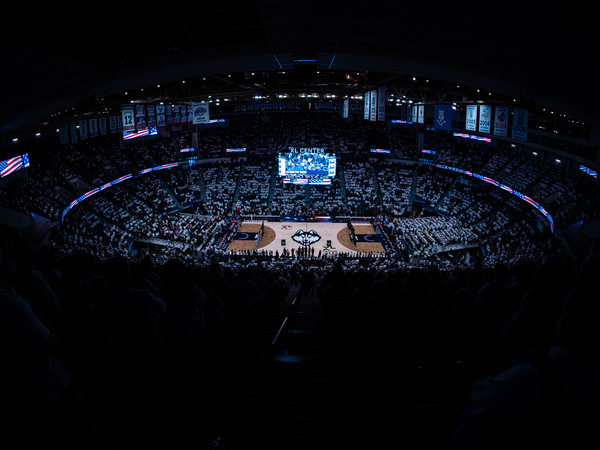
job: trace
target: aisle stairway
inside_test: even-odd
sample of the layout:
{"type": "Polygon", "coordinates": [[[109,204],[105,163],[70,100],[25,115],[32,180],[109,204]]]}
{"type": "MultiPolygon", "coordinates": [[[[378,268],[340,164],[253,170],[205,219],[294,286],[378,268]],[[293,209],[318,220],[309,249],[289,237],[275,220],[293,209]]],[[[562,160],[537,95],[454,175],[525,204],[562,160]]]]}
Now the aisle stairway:
{"type": "Polygon", "coordinates": [[[468,401],[470,386],[469,366],[452,359],[434,334],[406,334],[392,330],[393,342],[362,343],[352,339],[354,328],[339,328],[339,322],[324,314],[321,301],[316,296],[304,295],[294,315],[291,303],[298,297],[296,286],[267,318],[254,325],[255,332],[235,340],[233,346],[228,346],[219,363],[208,371],[194,367],[176,371],[180,386],[175,386],[164,407],[160,407],[155,418],[150,417],[145,433],[137,442],[144,448],[203,449],[219,436],[227,450],[243,449],[288,450],[407,447],[412,448],[446,448],[458,418],[456,413],[467,406],[456,402],[456,398],[468,401]]]}
{"type": "Polygon", "coordinates": [[[278,308],[272,319],[272,326],[262,332],[262,343],[246,350],[243,360],[223,374],[214,397],[216,408],[216,433],[223,438],[227,448],[313,449],[326,448],[346,448],[359,442],[366,444],[376,437],[369,418],[373,416],[358,380],[359,375],[352,367],[352,360],[340,354],[336,345],[326,331],[325,320],[318,297],[306,296],[302,299],[295,320],[290,313],[290,304],[296,296],[294,290],[278,308]],[[270,344],[286,317],[288,317],[285,327],[274,345],[270,344]]]}

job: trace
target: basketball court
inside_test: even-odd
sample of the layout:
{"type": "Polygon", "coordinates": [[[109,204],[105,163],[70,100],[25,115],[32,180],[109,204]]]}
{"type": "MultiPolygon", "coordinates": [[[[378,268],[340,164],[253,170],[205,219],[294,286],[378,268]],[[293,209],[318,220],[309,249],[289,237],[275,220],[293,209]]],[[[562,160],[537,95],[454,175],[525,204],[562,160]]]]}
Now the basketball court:
{"type": "Polygon", "coordinates": [[[243,222],[229,245],[227,250],[252,250],[259,249],[281,253],[284,248],[291,250],[309,246],[315,249],[316,255],[319,251],[326,252],[362,252],[385,253],[384,248],[372,225],[368,224],[353,224],[357,239],[356,245],[351,241],[350,232],[346,223],[298,222],[264,222],[264,233],[260,244],[256,248],[256,238],[261,228],[262,222],[243,222]],[[284,240],[286,245],[281,245],[284,240]]]}

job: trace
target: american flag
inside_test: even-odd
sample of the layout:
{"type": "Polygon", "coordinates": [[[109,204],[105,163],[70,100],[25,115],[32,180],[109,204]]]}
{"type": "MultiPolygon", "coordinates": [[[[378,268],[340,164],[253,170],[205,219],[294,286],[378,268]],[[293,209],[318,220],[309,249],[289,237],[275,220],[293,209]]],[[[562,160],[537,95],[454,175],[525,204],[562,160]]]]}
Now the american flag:
{"type": "Polygon", "coordinates": [[[23,161],[22,156],[17,156],[0,162],[0,167],[1,175],[0,177],[4,177],[23,168],[23,161]]]}

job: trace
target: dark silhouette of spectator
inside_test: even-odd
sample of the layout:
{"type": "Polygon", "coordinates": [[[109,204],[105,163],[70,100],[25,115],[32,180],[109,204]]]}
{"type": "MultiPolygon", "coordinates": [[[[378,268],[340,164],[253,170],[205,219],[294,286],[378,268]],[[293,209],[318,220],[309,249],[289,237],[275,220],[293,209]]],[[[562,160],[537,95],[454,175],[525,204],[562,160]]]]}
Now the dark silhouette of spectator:
{"type": "Polygon", "coordinates": [[[566,266],[555,261],[550,261],[539,267],[534,276],[531,289],[523,295],[518,309],[512,316],[510,320],[502,329],[498,337],[498,347],[495,364],[500,366],[527,350],[538,349],[549,350],[555,342],[555,328],[560,308],[569,288],[564,282],[571,283],[572,279],[566,266]]]}
{"type": "Polygon", "coordinates": [[[556,344],[548,352],[541,350],[528,351],[507,364],[498,374],[478,380],[474,383],[471,398],[471,406],[462,414],[452,440],[451,449],[500,448],[582,448],[590,445],[596,435],[596,425],[599,417],[598,408],[600,377],[600,359],[598,355],[600,332],[597,326],[600,309],[597,300],[598,283],[588,282],[575,287],[565,301],[562,313],[556,323],[556,344]]]}
{"type": "Polygon", "coordinates": [[[470,274],[467,279],[467,286],[458,290],[452,299],[451,313],[454,315],[463,316],[470,312],[478,296],[481,286],[477,274],[470,274]]]}
{"type": "Polygon", "coordinates": [[[66,337],[66,320],[61,307],[59,300],[47,280],[43,278],[41,274],[36,267],[36,253],[32,244],[26,238],[20,238],[15,242],[11,258],[15,265],[16,269],[10,282],[15,291],[20,295],[27,299],[35,313],[43,320],[45,324],[53,330],[61,340],[66,337]]]}
{"type": "Polygon", "coordinates": [[[231,313],[239,317],[240,314],[250,311],[254,305],[259,302],[259,293],[256,284],[248,279],[248,271],[243,267],[238,273],[236,279],[232,284],[233,298],[233,303],[231,306],[231,313]]]}
{"type": "Polygon", "coordinates": [[[133,433],[138,420],[142,420],[160,386],[160,350],[165,347],[160,331],[162,324],[159,316],[165,313],[166,307],[164,300],[154,295],[146,289],[135,289],[130,287],[131,272],[127,261],[124,257],[118,256],[108,260],[103,267],[108,284],[101,292],[96,307],[100,330],[108,341],[99,356],[102,362],[97,369],[104,382],[98,388],[104,408],[116,407],[104,418],[110,422],[108,426],[114,434],[111,440],[124,441],[133,433]]]}
{"type": "Polygon", "coordinates": [[[27,300],[10,289],[7,284],[0,288],[0,334],[3,344],[0,348],[0,354],[5,364],[3,378],[6,389],[2,397],[4,406],[11,414],[6,414],[3,420],[3,439],[5,444],[28,448],[59,445],[63,448],[72,449],[80,448],[109,449],[97,429],[92,416],[71,374],[63,362],[63,351],[59,338],[44,323],[31,307],[27,300]]]}
{"type": "Polygon", "coordinates": [[[180,259],[171,259],[163,266],[163,281],[159,293],[160,297],[165,301],[167,309],[161,317],[165,328],[166,339],[172,339],[175,346],[184,345],[193,345],[198,339],[205,326],[205,321],[202,306],[205,301],[205,295],[193,283],[187,272],[185,264],[180,259]]]}

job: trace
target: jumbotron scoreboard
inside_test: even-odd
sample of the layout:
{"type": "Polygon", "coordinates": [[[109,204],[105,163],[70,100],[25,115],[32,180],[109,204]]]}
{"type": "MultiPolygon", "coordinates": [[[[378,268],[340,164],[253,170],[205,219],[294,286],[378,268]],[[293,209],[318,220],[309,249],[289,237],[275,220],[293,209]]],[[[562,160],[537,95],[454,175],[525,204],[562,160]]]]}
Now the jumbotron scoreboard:
{"type": "Polygon", "coordinates": [[[304,148],[290,147],[287,152],[280,152],[278,156],[278,175],[283,178],[283,184],[298,184],[327,185],[331,184],[331,179],[335,177],[336,173],[336,158],[335,154],[330,153],[324,148],[304,148]]]}

